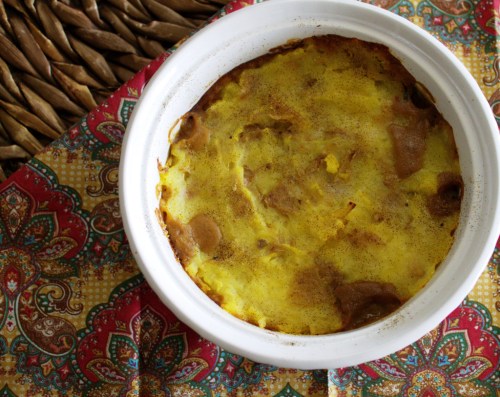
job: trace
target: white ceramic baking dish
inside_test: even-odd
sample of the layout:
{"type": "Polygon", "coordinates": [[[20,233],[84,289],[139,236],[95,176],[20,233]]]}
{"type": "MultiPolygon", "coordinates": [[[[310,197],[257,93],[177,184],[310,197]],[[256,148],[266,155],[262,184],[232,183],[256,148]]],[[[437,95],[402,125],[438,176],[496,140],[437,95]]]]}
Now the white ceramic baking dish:
{"type": "Polygon", "coordinates": [[[499,233],[499,151],[498,130],[490,108],[476,82],[463,65],[447,48],[420,28],[400,17],[377,7],[350,0],[271,0],[233,13],[211,24],[189,39],[162,65],[143,92],[127,128],[120,164],[120,195],[122,215],[132,251],[146,279],[162,300],[179,318],[203,336],[230,351],[260,362],[305,369],[329,368],[353,365],[389,354],[413,342],[437,325],[461,302],[473,287],[489,259],[499,233]],[[394,313],[380,321],[356,330],[321,336],[304,336],[290,335],[264,330],[233,317],[208,298],[192,281],[177,261],[157,220],[158,199],[156,189],[159,179],[157,162],[164,163],[169,152],[169,132],[180,116],[187,112],[218,78],[239,64],[263,54],[289,40],[331,33],[381,43],[389,47],[415,77],[430,90],[439,110],[452,125],[459,153],[465,186],[460,222],[453,248],[433,278],[421,292],[394,313]]]}

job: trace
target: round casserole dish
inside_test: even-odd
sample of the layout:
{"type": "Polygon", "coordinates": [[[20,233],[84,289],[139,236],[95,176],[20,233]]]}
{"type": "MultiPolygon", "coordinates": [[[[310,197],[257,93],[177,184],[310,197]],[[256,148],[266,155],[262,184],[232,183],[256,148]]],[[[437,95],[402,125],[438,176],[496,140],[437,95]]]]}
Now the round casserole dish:
{"type": "Polygon", "coordinates": [[[363,3],[341,0],[271,0],[230,14],[206,27],[189,39],[162,65],[143,92],[129,123],[123,145],[120,169],[120,200],[125,229],[134,255],[148,282],[163,301],[180,319],[204,337],[231,351],[256,361],[284,367],[307,369],[330,368],[354,365],[389,354],[415,341],[436,326],[462,301],[475,284],[491,255],[499,233],[499,150],[498,131],[491,109],[474,79],[457,58],[438,41],[414,24],[385,10],[363,3]],[[159,180],[158,163],[164,164],[168,154],[171,129],[217,79],[238,65],[266,53],[290,40],[325,34],[335,34],[385,44],[418,81],[430,91],[438,109],[453,127],[465,187],[459,224],[452,249],[430,282],[413,298],[394,313],[377,322],[355,330],[328,335],[314,336],[291,335],[264,330],[233,317],[208,298],[193,282],[176,259],[157,220],[158,198],[156,188],[159,180]]]}

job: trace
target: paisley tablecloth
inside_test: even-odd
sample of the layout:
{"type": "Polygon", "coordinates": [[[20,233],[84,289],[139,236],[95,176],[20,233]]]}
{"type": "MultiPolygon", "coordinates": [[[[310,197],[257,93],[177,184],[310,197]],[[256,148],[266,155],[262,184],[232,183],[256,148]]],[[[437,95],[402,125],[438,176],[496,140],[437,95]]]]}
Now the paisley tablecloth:
{"type": "MultiPolygon", "coordinates": [[[[139,73],[106,101],[0,186],[0,396],[176,396],[382,396],[435,397],[500,396],[500,251],[496,251],[475,288],[464,302],[440,326],[412,345],[385,358],[354,367],[334,370],[302,371],[259,364],[226,351],[199,336],[179,321],[159,300],[144,280],[130,252],[119,213],[117,179],[121,144],[127,122],[145,84],[174,48],[139,73]]],[[[500,60],[499,56],[500,4],[497,0],[375,0],[376,5],[386,8],[411,20],[436,36],[457,54],[478,81],[500,123],[500,60]]],[[[259,0],[236,0],[220,12],[215,19],[259,0]]]]}

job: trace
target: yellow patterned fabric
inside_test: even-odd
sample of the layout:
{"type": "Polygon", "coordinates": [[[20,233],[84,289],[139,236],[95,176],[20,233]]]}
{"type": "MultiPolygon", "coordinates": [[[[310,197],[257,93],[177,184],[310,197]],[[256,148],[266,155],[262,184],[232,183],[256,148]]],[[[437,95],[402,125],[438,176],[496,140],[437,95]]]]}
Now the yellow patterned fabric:
{"type": "MultiPolygon", "coordinates": [[[[256,363],[226,351],[199,336],[178,320],[163,304],[145,282],[131,254],[119,212],[117,173],[123,136],[132,110],[145,84],[174,48],[140,72],[99,107],[90,113],[42,153],[0,185],[0,396],[177,396],[354,396],[496,396],[500,388],[499,365],[500,268],[496,252],[473,292],[439,327],[414,344],[383,359],[354,367],[335,370],[305,371],[286,369],[256,363]]],[[[408,18],[434,35],[453,50],[477,79],[498,119],[500,113],[500,80],[498,49],[499,3],[495,1],[386,1],[377,4],[408,18]]],[[[255,2],[238,0],[223,9],[218,17],[255,2]]]]}

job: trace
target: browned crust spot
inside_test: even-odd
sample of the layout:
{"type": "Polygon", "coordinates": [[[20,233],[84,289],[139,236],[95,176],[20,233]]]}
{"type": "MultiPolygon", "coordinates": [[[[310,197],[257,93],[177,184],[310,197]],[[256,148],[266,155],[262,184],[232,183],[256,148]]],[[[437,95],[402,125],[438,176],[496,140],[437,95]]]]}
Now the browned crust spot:
{"type": "Polygon", "coordinates": [[[396,292],[394,284],[371,281],[357,281],[338,286],[334,291],[342,316],[343,326],[344,330],[354,329],[375,321],[383,317],[397,309],[402,303],[396,292]]]}
{"type": "Polygon", "coordinates": [[[201,115],[197,112],[191,112],[187,113],[183,118],[179,131],[175,139],[175,143],[184,140],[188,148],[192,150],[197,151],[203,148],[208,142],[210,138],[210,130],[204,126],[201,120],[201,115]]]}
{"type": "Polygon", "coordinates": [[[299,209],[301,204],[300,200],[294,197],[286,186],[282,184],[279,184],[263,197],[262,201],[266,207],[271,207],[284,216],[288,216],[293,212],[299,209]]]}
{"type": "Polygon", "coordinates": [[[169,217],[164,220],[166,225],[172,246],[174,252],[182,264],[187,264],[194,252],[195,242],[192,235],[190,225],[184,225],[177,221],[169,217]]]}
{"type": "Polygon", "coordinates": [[[463,181],[460,175],[450,172],[443,172],[438,175],[438,186],[437,193],[429,197],[427,201],[427,207],[432,216],[439,217],[449,216],[460,210],[464,187],[463,181]]]}
{"type": "Polygon", "coordinates": [[[316,263],[309,267],[301,270],[296,273],[293,284],[294,288],[289,292],[290,298],[294,303],[303,307],[314,306],[326,301],[331,301],[335,300],[334,291],[343,281],[343,275],[330,263],[316,263]]]}

